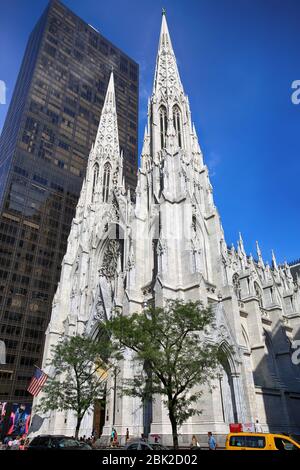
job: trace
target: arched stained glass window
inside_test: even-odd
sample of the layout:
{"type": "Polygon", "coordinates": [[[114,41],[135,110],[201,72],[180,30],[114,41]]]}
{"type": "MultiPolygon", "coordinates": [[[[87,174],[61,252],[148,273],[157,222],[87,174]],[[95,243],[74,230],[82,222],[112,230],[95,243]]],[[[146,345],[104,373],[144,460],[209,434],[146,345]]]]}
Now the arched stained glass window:
{"type": "Polygon", "coordinates": [[[92,196],[92,202],[94,199],[94,195],[96,188],[96,186],[98,181],[99,173],[99,166],[97,163],[94,165],[93,174],[93,179],[92,196]]]}
{"type": "Polygon", "coordinates": [[[166,142],[167,124],[167,112],[165,107],[163,106],[161,106],[159,114],[160,114],[160,131],[161,145],[161,149],[165,148],[166,146],[166,142]]]}
{"type": "Polygon", "coordinates": [[[109,193],[110,182],[111,166],[107,161],[104,166],[103,185],[103,202],[107,202],[109,193]]]}
{"type": "Polygon", "coordinates": [[[173,109],[173,124],[177,137],[178,141],[178,145],[181,149],[183,147],[182,130],[182,125],[181,112],[178,106],[176,104],[173,109]]]}

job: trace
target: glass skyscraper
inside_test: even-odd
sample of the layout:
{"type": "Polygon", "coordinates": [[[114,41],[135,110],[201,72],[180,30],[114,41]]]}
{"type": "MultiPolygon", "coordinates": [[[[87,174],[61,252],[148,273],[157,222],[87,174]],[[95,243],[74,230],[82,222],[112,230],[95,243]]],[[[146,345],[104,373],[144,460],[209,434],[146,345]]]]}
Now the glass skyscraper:
{"type": "Polygon", "coordinates": [[[137,160],[138,78],[138,64],[57,0],[52,0],[31,33],[0,140],[0,340],[4,340],[6,348],[6,365],[0,364],[0,401],[27,403],[31,401],[31,397],[26,390],[34,370],[34,365],[40,365],[43,348],[45,331],[50,317],[52,300],[60,275],[61,261],[67,247],[67,239],[83,179],[89,152],[95,137],[111,68],[114,70],[120,144],[124,154],[124,170],[127,187],[134,189],[136,181],[137,160]]]}

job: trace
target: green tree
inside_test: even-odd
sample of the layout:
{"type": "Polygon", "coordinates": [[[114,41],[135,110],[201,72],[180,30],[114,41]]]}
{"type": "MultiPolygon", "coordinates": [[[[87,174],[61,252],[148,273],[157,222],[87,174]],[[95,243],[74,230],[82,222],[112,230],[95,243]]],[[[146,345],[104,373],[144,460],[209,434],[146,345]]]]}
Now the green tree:
{"type": "Polygon", "coordinates": [[[43,394],[38,409],[44,412],[51,410],[73,410],[77,418],[75,437],[78,438],[79,429],[83,418],[88,409],[94,404],[95,400],[102,398],[109,370],[116,367],[118,356],[108,336],[102,333],[100,337],[94,340],[86,336],[74,336],[65,338],[52,348],[52,358],[48,363],[55,371],[55,376],[48,378],[43,390],[43,394]]]}
{"type": "Polygon", "coordinates": [[[204,308],[200,301],[194,302],[185,302],[178,300],[169,300],[165,308],[157,308],[150,306],[140,313],[135,313],[130,316],[123,316],[118,314],[108,322],[107,326],[110,333],[121,345],[124,349],[128,348],[135,352],[134,357],[141,365],[141,373],[123,384],[124,393],[146,399],[157,394],[161,395],[167,408],[172,430],[174,447],[178,448],[178,427],[184,423],[189,417],[201,413],[196,404],[203,392],[203,386],[210,383],[215,376],[216,368],[220,358],[218,346],[207,341],[203,341],[203,333],[207,333],[207,327],[213,327],[214,315],[212,308],[204,308]]]}

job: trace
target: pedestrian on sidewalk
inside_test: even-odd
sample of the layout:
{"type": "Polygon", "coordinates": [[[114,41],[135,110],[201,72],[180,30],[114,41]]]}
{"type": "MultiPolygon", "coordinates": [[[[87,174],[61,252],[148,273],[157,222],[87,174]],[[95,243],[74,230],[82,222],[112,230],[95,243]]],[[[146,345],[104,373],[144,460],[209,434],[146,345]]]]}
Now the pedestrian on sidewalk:
{"type": "Polygon", "coordinates": [[[213,435],[212,436],[212,432],[208,432],[208,442],[209,450],[216,450],[217,445],[216,442],[216,441],[213,435]]]}
{"type": "Polygon", "coordinates": [[[258,419],[256,419],[255,426],[255,432],[260,433],[262,433],[263,432],[261,424],[260,424],[258,419]]]}
{"type": "Polygon", "coordinates": [[[200,445],[195,435],[194,436],[193,434],[192,439],[190,446],[191,449],[196,447],[200,447],[200,445]]]}
{"type": "Polygon", "coordinates": [[[112,428],[110,440],[111,447],[113,447],[114,443],[114,440],[115,432],[114,428],[112,428]]]}

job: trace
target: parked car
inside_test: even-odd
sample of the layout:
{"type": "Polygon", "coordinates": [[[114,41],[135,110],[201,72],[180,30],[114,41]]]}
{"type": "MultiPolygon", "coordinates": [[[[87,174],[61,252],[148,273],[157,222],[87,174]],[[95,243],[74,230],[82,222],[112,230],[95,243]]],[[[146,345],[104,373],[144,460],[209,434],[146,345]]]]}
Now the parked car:
{"type": "Polygon", "coordinates": [[[243,432],[239,433],[231,433],[227,435],[225,446],[227,450],[291,450],[300,450],[300,444],[289,436],[283,434],[261,433],[248,433],[243,432]]]}
{"type": "Polygon", "coordinates": [[[92,450],[92,447],[85,443],[77,440],[71,437],[66,436],[62,435],[40,435],[33,438],[29,444],[27,449],[30,450],[92,450]]]}
{"type": "Polygon", "coordinates": [[[153,450],[157,451],[162,450],[167,450],[167,447],[164,446],[158,443],[149,443],[142,439],[133,439],[135,440],[131,440],[125,445],[125,450],[131,450],[129,451],[136,450],[145,450],[143,451],[153,450]]]}

